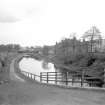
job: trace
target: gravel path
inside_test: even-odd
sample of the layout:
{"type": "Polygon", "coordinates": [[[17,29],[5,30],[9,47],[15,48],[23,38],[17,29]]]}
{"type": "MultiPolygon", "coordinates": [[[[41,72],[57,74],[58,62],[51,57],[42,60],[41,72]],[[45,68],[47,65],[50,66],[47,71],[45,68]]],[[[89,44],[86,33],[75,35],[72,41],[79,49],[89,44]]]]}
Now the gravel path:
{"type": "Polygon", "coordinates": [[[12,60],[12,61],[10,65],[10,76],[11,80],[20,81],[21,82],[25,82],[25,80],[21,78],[17,75],[16,74],[14,70],[14,63],[16,59],[12,60]]]}

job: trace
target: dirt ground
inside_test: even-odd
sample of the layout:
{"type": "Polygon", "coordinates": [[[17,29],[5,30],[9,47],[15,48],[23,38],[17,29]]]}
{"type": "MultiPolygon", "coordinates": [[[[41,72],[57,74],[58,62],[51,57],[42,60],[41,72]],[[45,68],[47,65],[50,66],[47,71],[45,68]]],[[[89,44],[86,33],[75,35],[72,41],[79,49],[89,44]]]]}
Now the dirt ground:
{"type": "Polygon", "coordinates": [[[94,91],[86,90],[70,89],[58,88],[58,87],[43,85],[42,83],[41,85],[37,83],[32,83],[28,81],[24,80],[18,76],[15,72],[14,65],[14,61],[16,60],[13,60],[10,66],[10,79],[11,79],[10,83],[5,84],[1,85],[0,86],[0,105],[105,105],[105,91],[94,91]]]}

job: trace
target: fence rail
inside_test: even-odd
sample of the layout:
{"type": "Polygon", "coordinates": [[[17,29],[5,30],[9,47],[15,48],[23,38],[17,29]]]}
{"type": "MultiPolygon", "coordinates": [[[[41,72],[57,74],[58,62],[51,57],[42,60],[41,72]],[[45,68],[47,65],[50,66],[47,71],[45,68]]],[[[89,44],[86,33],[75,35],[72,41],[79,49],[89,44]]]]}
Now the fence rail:
{"type": "Polygon", "coordinates": [[[24,71],[22,71],[20,72],[29,78],[33,80],[39,81],[43,83],[43,82],[46,83],[52,83],[58,85],[74,86],[76,86],[78,85],[80,87],[86,86],[93,87],[98,87],[96,86],[101,87],[105,84],[105,76],[103,79],[100,77],[86,77],[84,74],[80,76],[72,74],[74,75],[71,75],[70,72],[41,72],[40,75],[35,75],[35,74],[24,71]]]}
{"type": "Polygon", "coordinates": [[[21,71],[21,73],[30,78],[34,80],[36,80],[37,77],[40,78],[40,76],[36,75],[35,74],[24,71],[21,71]]]}

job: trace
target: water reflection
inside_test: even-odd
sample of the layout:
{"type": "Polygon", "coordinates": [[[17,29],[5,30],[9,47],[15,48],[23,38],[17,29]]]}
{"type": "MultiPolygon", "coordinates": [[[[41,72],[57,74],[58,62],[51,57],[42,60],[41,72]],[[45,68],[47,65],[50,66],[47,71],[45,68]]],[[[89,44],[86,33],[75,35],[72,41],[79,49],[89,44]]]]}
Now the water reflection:
{"type": "Polygon", "coordinates": [[[40,75],[40,72],[55,72],[54,64],[46,62],[47,61],[39,61],[32,58],[27,58],[25,57],[20,61],[19,66],[21,70],[35,74],[40,75]]]}
{"type": "Polygon", "coordinates": [[[42,64],[42,68],[46,70],[47,70],[51,69],[51,65],[49,64],[47,63],[49,62],[43,61],[42,64]]]}

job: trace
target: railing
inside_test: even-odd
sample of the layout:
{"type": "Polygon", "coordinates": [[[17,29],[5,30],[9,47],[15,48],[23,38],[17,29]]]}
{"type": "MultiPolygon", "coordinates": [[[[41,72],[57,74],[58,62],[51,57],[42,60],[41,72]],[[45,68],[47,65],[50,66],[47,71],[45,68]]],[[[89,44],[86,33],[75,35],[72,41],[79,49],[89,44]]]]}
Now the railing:
{"type": "Polygon", "coordinates": [[[40,77],[39,75],[35,75],[35,74],[24,71],[21,71],[21,73],[25,75],[27,77],[33,80],[37,80],[41,78],[40,77]]]}
{"type": "MultiPolygon", "coordinates": [[[[22,71],[20,72],[29,78],[33,80],[34,80],[38,81],[42,83],[46,83],[50,84],[48,83],[59,85],[73,86],[86,87],[84,86],[91,87],[95,87],[99,86],[97,87],[102,87],[101,85],[101,82],[97,80],[101,80],[101,78],[99,77],[87,77],[83,75],[78,75],[74,73],[75,74],[68,72],[41,72],[40,75],[36,75],[25,71],[22,71]]],[[[105,83],[102,83],[103,84],[105,84],[105,83]]]]}
{"type": "Polygon", "coordinates": [[[98,77],[87,77],[83,75],[79,75],[74,73],[73,75],[71,72],[60,72],[62,73],[58,72],[41,72],[40,75],[40,79],[41,77],[40,82],[46,81],[44,82],[49,83],[54,83],[60,85],[58,84],[62,84],[68,86],[77,86],[77,85],[82,87],[85,86],[98,86],[100,83],[100,81],[95,80],[98,79],[100,80],[102,78],[98,77]]]}

